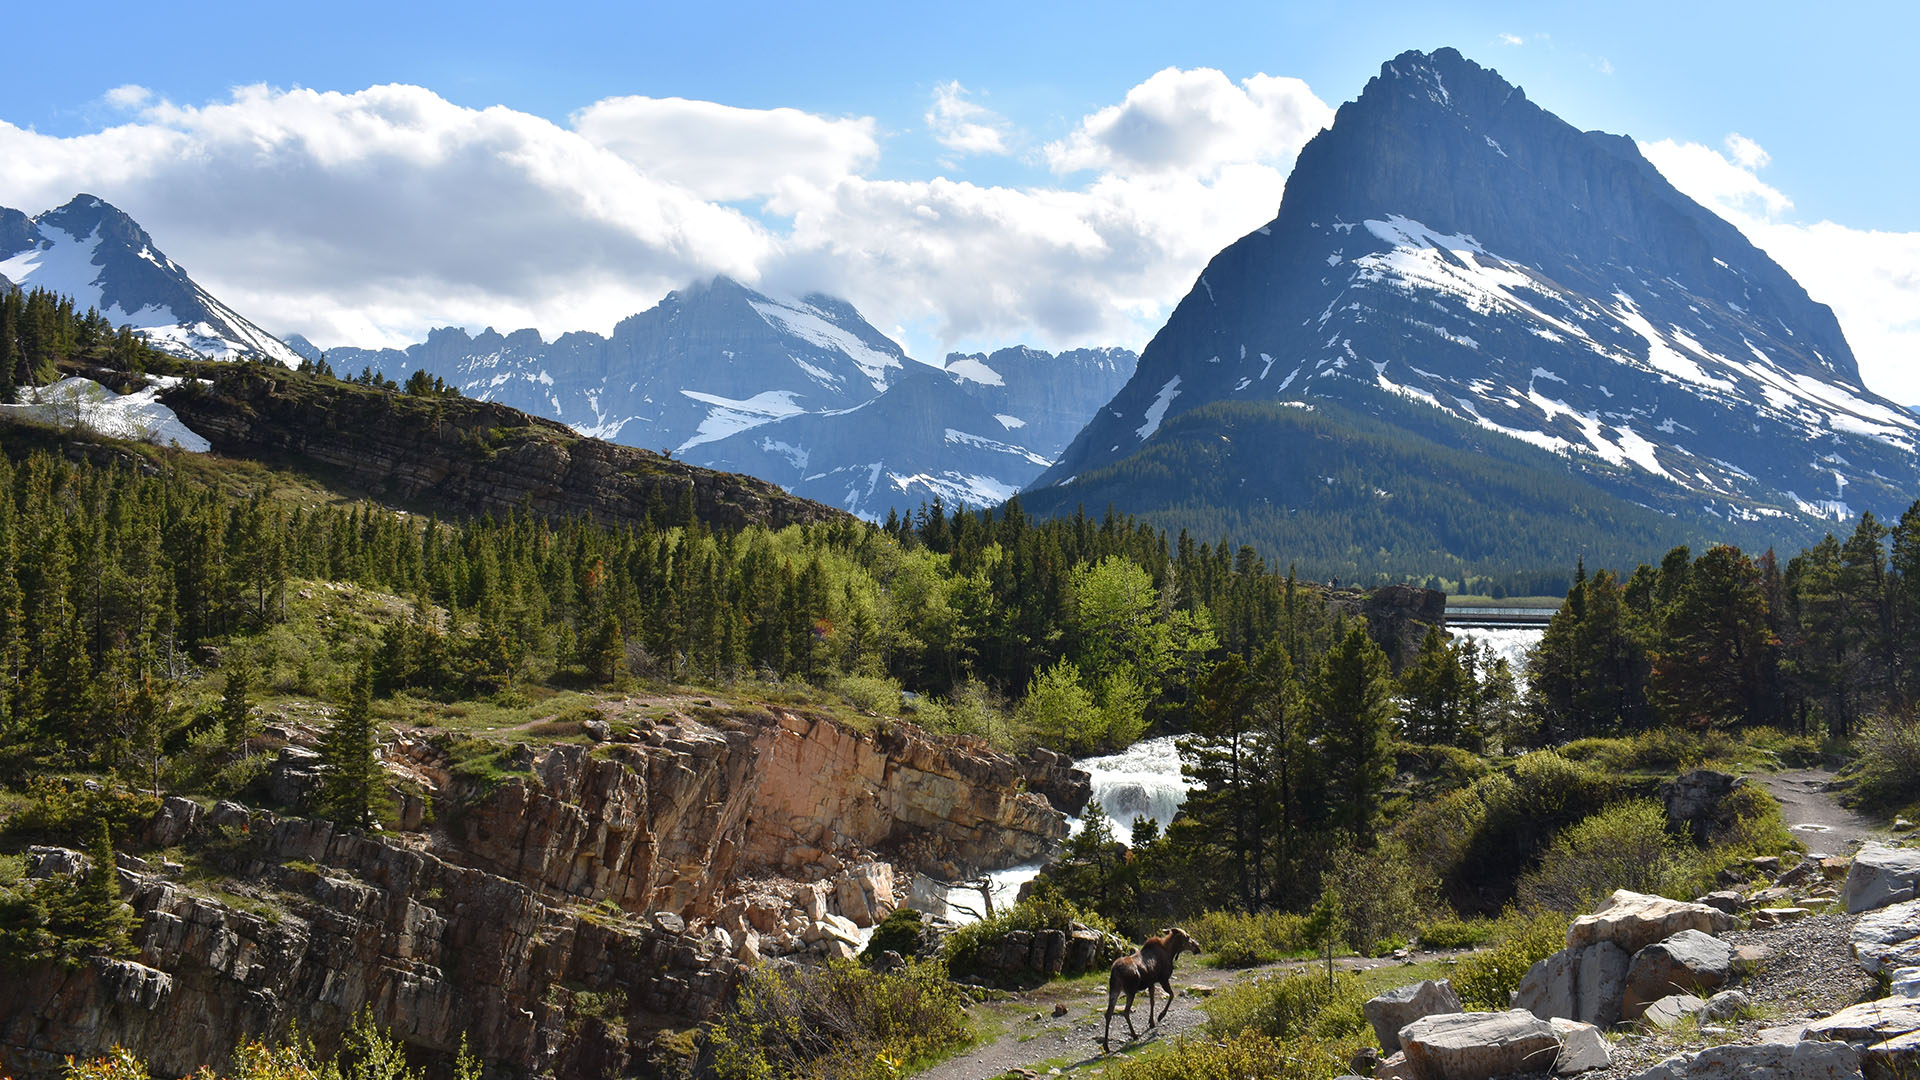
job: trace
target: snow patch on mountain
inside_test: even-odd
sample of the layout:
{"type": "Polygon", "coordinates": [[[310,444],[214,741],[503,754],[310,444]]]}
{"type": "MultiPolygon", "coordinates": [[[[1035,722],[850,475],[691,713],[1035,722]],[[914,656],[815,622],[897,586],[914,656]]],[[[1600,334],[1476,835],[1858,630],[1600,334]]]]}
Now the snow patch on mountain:
{"type": "Polygon", "coordinates": [[[784,303],[768,299],[750,301],[751,307],[771,325],[819,347],[839,351],[853,361],[871,382],[875,391],[885,391],[888,380],[887,371],[901,367],[900,359],[867,344],[854,334],[832,322],[815,308],[800,302],[784,303]]]}
{"type": "Polygon", "coordinates": [[[794,402],[795,393],[791,391],[766,391],[744,400],[726,398],[716,395],[682,389],[679,394],[690,399],[713,407],[700,422],[696,434],[677,447],[675,453],[681,453],[697,445],[716,441],[780,418],[799,414],[807,411],[794,402]]]}
{"type": "Polygon", "coordinates": [[[1144,422],[1135,432],[1139,439],[1144,440],[1153,434],[1159,427],[1171,402],[1180,392],[1178,388],[1182,380],[1181,376],[1176,375],[1160,388],[1153,403],[1146,409],[1143,417],[1144,422]]]}
{"type": "Polygon", "coordinates": [[[120,396],[98,382],[73,376],[43,387],[27,387],[20,390],[21,403],[0,405],[0,413],[60,427],[78,426],[108,438],[137,440],[203,454],[212,449],[208,440],[186,426],[170,408],[158,400],[159,391],[181,384],[180,377],[151,376],[147,388],[120,396]]]}

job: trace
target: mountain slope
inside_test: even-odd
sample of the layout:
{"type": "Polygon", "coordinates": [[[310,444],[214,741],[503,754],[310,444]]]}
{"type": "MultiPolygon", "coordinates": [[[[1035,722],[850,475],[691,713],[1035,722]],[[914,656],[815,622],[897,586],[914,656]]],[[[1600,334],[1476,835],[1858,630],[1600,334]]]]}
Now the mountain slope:
{"type": "MultiPolygon", "coordinates": [[[[1302,152],[1276,219],[1218,254],[1143,354],[1136,376],[1033,488],[1066,487],[1057,500],[1070,505],[1077,479],[1136,454],[1173,417],[1216,401],[1330,401],[1383,420],[1390,398],[1415,402],[1482,429],[1549,449],[1592,486],[1675,514],[1676,533],[1717,521],[1766,520],[1795,535],[1808,522],[1903,508],[1916,489],[1915,416],[1865,389],[1834,316],[1735,229],[1677,192],[1624,137],[1575,131],[1493,73],[1445,49],[1396,57],[1302,152]]],[[[1236,512],[1263,512],[1225,495],[1236,512]]]]}
{"type": "MultiPolygon", "coordinates": [[[[986,357],[954,357],[948,371],[915,362],[843,300],[816,294],[797,300],[776,300],[723,277],[669,294],[657,306],[620,322],[610,336],[573,332],[548,343],[535,331],[469,333],[443,328],[408,350],[332,349],[325,354],[333,367],[346,373],[369,367],[398,381],[417,370],[431,371],[472,397],[508,404],[611,441],[666,450],[682,460],[771,479],[793,492],[875,519],[934,499],[980,506],[1002,501],[1040,473],[1131,372],[1135,356],[1124,349],[1088,349],[1058,355],[1018,347],[986,357]]],[[[311,359],[321,354],[302,338],[292,344],[311,359]]]]}
{"type": "Polygon", "coordinates": [[[155,246],[149,234],[119,209],[93,196],[80,194],[60,208],[31,217],[17,210],[0,208],[0,279],[27,289],[42,289],[72,297],[78,310],[96,309],[115,325],[131,325],[150,345],[172,354],[226,360],[255,355],[292,366],[300,359],[292,349],[212,296],[155,246]]]}

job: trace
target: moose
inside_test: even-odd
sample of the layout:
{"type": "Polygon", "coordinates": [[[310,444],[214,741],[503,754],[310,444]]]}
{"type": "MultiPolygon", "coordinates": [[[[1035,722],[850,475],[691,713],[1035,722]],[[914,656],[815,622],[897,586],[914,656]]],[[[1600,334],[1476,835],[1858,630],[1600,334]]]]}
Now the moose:
{"type": "Polygon", "coordinates": [[[1114,961],[1110,973],[1104,1035],[1101,1041],[1103,1050],[1110,1050],[1111,1023],[1117,999],[1124,992],[1127,1004],[1122,1012],[1131,1038],[1139,1038],[1131,1020],[1131,1011],[1135,995],[1143,989],[1149,993],[1149,1031],[1170,1009],[1175,995],[1169,982],[1179,953],[1188,951],[1200,953],[1200,947],[1183,928],[1176,927],[1148,940],[1134,953],[1114,961]],[[1165,991],[1168,999],[1166,1006],[1155,1017],[1156,985],[1165,991]]]}

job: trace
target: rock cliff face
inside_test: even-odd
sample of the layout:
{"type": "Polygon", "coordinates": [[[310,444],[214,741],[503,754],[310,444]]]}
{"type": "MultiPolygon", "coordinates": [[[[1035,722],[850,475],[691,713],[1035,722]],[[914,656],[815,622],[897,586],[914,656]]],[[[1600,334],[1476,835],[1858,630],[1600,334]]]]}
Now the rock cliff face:
{"type": "Polygon", "coordinates": [[[549,517],[592,513],[602,524],[639,524],[649,512],[678,513],[690,491],[698,517],[714,528],[815,522],[841,517],[836,510],[786,494],[769,482],[699,468],[656,453],[582,437],[562,425],[489,402],[419,397],[261,366],[207,366],[212,382],[190,381],[161,395],[165,403],[223,454],[279,460],[334,470],[372,495],[416,502],[463,514],[503,514],[524,504],[549,517]]]}
{"type": "MultiPolygon", "coordinates": [[[[63,1057],[127,1045],[165,1075],[223,1063],[238,1039],[299,1029],[328,1045],[363,1007],[426,1055],[451,1055],[463,1035],[500,1076],[594,1077],[632,1072],[653,1032],[702,1020],[729,999],[749,964],[765,954],[851,955],[861,932],[894,908],[896,872],[952,873],[1028,861],[1066,835],[1064,819],[1028,783],[1060,783],[1057,762],[1022,763],[972,743],[937,738],[903,725],[869,735],[784,711],[732,712],[709,720],[635,725],[628,736],[595,746],[564,744],[518,752],[525,769],[486,789],[456,780],[440,750],[406,736],[384,749],[390,769],[429,786],[442,826],[429,833],[362,834],[223,802],[208,814],[185,800],[170,800],[150,829],[150,841],[185,844],[197,863],[229,873],[218,899],[127,858],[120,872],[123,892],[141,917],[138,961],[100,961],[71,970],[48,967],[0,986],[0,1069],[20,1078],[58,1075],[63,1057]]],[[[41,856],[49,872],[70,872],[84,860],[65,852],[41,856]]]]}

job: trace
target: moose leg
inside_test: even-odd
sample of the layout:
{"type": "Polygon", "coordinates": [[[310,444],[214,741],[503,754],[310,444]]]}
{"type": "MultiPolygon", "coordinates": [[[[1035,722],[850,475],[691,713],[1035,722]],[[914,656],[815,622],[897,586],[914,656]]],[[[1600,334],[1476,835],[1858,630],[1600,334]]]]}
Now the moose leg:
{"type": "Polygon", "coordinates": [[[1131,1010],[1137,990],[1128,990],[1127,999],[1124,1015],[1131,1038],[1137,1038],[1138,1034],[1131,1021],[1131,1010]]]}
{"type": "Polygon", "coordinates": [[[1148,1010],[1149,1022],[1148,1026],[1150,1030],[1157,1025],[1158,1020],[1155,1014],[1156,1000],[1156,984],[1149,982],[1147,988],[1149,995],[1149,1012],[1148,1010]]]}
{"type": "Polygon", "coordinates": [[[1170,1009],[1174,998],[1174,993],[1169,981],[1161,984],[1165,990],[1167,995],[1167,1001],[1163,1007],[1160,1014],[1162,1019],[1170,1009]]]}
{"type": "Polygon", "coordinates": [[[1109,986],[1109,996],[1105,1016],[1105,1028],[1101,1042],[1103,1050],[1110,1050],[1111,1022],[1114,1013],[1119,991],[1117,987],[1109,986]]]}

